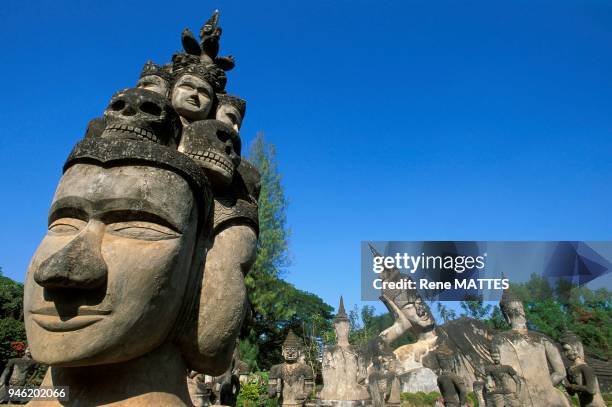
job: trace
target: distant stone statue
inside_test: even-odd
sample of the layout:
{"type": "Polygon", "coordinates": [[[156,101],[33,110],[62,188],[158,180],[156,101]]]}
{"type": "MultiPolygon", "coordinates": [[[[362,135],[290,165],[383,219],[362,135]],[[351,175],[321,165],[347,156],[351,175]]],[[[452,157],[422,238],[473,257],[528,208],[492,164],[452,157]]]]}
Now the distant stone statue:
{"type": "Polygon", "coordinates": [[[443,398],[445,407],[461,407],[466,405],[467,399],[467,393],[465,384],[459,376],[453,372],[454,356],[452,351],[446,346],[442,344],[435,352],[440,367],[438,373],[437,382],[440,392],[443,398]]]}
{"type": "Polygon", "coordinates": [[[311,367],[299,361],[301,347],[299,338],[290,330],[282,346],[282,355],[285,361],[284,363],[272,366],[269,375],[269,393],[270,397],[278,397],[281,405],[286,406],[304,406],[306,401],[312,392],[314,387],[314,375],[311,367]]]}
{"type": "Polygon", "coordinates": [[[248,366],[245,362],[241,361],[237,341],[231,366],[228,369],[224,374],[211,379],[212,397],[212,405],[232,406],[236,405],[238,395],[240,391],[241,384],[244,380],[245,376],[248,377],[248,366]]]}
{"type": "Polygon", "coordinates": [[[501,364],[499,352],[495,348],[491,352],[491,356],[493,360],[493,364],[486,367],[487,399],[487,406],[500,407],[522,407],[519,396],[521,393],[521,379],[516,372],[511,366],[501,364]]]}
{"type": "Polygon", "coordinates": [[[505,290],[500,303],[502,313],[511,326],[511,331],[496,334],[492,342],[492,349],[499,353],[501,365],[510,366],[523,380],[521,388],[520,405],[535,407],[543,406],[558,407],[569,407],[570,403],[563,393],[556,388],[565,378],[565,370],[561,356],[555,344],[547,337],[539,333],[531,332],[527,329],[525,314],[522,301],[510,290],[505,290]]]}
{"type": "Polygon", "coordinates": [[[373,407],[394,406],[399,406],[401,389],[398,374],[398,363],[396,358],[389,346],[380,335],[368,344],[368,355],[370,362],[367,369],[367,376],[368,389],[373,407]]]}
{"type": "Polygon", "coordinates": [[[345,310],[343,300],[341,296],[337,315],[334,323],[336,332],[337,344],[325,348],[322,363],[322,374],[324,386],[319,395],[322,405],[340,405],[348,407],[352,406],[365,405],[370,398],[365,382],[367,376],[365,362],[363,357],[348,341],[350,328],[348,317],[345,310]]]}
{"type": "MultiPolygon", "coordinates": [[[[246,312],[246,290],[243,279],[254,259],[257,237],[257,214],[258,172],[240,157],[240,140],[233,127],[214,119],[216,102],[226,83],[225,72],[234,61],[216,56],[220,32],[217,11],[209,26],[203,26],[200,52],[176,54],[171,65],[146,67],[136,88],[116,92],[102,118],[91,121],[85,138],[74,147],[64,166],[64,171],[51,205],[48,231],[31,261],[24,288],[24,310],[27,335],[34,359],[50,366],[42,386],[70,386],[70,399],[85,405],[192,405],[187,389],[188,370],[217,377],[230,367],[235,342],[246,312]],[[189,125],[192,145],[199,146],[213,139],[214,150],[182,150],[183,125],[189,125]],[[173,81],[165,96],[164,79],[173,81]],[[219,158],[214,149],[224,149],[219,158]]],[[[195,52],[188,39],[183,45],[195,52]]],[[[58,401],[43,405],[59,405],[58,401]]]]}
{"type": "Polygon", "coordinates": [[[570,395],[577,394],[580,402],[580,407],[605,407],[606,404],[601,395],[598,380],[593,369],[584,362],[584,352],[581,340],[578,336],[571,332],[566,332],[560,339],[564,354],[571,364],[567,370],[567,379],[563,382],[564,386],[570,395]]]}
{"type": "Polygon", "coordinates": [[[1,388],[0,392],[1,400],[3,402],[8,402],[8,386],[18,386],[22,387],[31,384],[30,381],[35,372],[38,365],[32,358],[29,348],[26,348],[23,357],[9,359],[5,368],[0,377],[0,384],[1,388]]]}
{"type": "MultiPolygon", "coordinates": [[[[492,363],[489,350],[492,333],[488,327],[480,321],[463,317],[437,326],[429,308],[416,290],[392,289],[383,289],[380,298],[394,318],[394,324],[379,335],[389,346],[409,330],[418,338],[416,342],[398,347],[394,352],[398,361],[398,373],[401,378],[402,392],[436,391],[438,387],[436,371],[440,369],[434,352],[441,344],[452,350],[454,359],[453,368],[455,373],[462,378],[468,390],[471,390],[472,383],[484,377],[485,366],[492,363]]],[[[380,276],[386,282],[395,282],[411,277],[402,274],[395,267],[384,269],[380,276]]],[[[374,247],[370,246],[374,257],[382,256],[374,247]]]]}
{"type": "Polygon", "coordinates": [[[187,386],[191,401],[194,407],[205,407],[212,404],[212,383],[209,376],[193,371],[188,373],[187,382],[187,386]]]}

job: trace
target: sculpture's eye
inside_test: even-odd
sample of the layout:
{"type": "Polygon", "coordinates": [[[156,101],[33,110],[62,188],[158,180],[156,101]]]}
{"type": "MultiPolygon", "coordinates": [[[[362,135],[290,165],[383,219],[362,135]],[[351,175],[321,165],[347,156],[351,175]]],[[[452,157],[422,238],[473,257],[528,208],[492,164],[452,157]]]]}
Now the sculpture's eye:
{"type": "Polygon", "coordinates": [[[160,240],[173,239],[181,236],[180,234],[174,231],[169,228],[155,223],[143,221],[131,221],[129,222],[118,222],[107,225],[106,231],[111,234],[127,238],[143,240],[149,240],[153,241],[160,240]]]}
{"type": "Polygon", "coordinates": [[[51,223],[48,228],[49,232],[54,235],[69,235],[78,233],[81,229],[85,227],[86,222],[82,220],[73,218],[60,218],[51,223]]]}

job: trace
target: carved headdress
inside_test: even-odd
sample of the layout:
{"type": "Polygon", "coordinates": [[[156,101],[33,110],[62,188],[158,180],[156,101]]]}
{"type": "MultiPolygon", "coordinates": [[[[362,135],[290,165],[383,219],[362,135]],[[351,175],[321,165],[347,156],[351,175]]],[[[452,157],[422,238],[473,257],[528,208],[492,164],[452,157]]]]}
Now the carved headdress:
{"type": "Polygon", "coordinates": [[[291,330],[289,330],[288,334],[282,346],[283,348],[290,347],[301,348],[301,341],[299,337],[291,330]]]}
{"type": "Polygon", "coordinates": [[[215,10],[210,18],[202,27],[199,34],[200,38],[199,44],[192,32],[187,27],[182,33],[182,44],[186,53],[198,57],[206,65],[213,63],[223,70],[228,71],[234,68],[235,62],[233,56],[221,57],[218,56],[219,48],[219,43],[222,31],[221,27],[219,27],[219,11],[215,10]]]}
{"type": "Polygon", "coordinates": [[[188,54],[183,53],[179,53],[172,56],[172,73],[175,80],[181,76],[187,74],[193,75],[200,78],[210,84],[215,92],[216,93],[224,92],[224,89],[227,82],[227,78],[223,70],[214,64],[204,65],[198,58],[188,54]]]}
{"type": "Polygon", "coordinates": [[[140,78],[147,76],[152,76],[150,75],[158,76],[168,82],[172,81],[171,67],[167,65],[161,66],[149,60],[144,65],[142,69],[140,74],[140,78]]]}
{"type": "Polygon", "coordinates": [[[348,317],[346,313],[343,301],[343,297],[341,295],[337,316],[336,314],[335,322],[342,322],[349,321],[348,317]]]}

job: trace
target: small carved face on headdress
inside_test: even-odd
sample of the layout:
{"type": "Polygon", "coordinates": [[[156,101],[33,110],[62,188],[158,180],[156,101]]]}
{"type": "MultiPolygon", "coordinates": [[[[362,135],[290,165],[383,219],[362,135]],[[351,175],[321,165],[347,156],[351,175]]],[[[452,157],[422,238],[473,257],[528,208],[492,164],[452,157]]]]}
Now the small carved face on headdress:
{"type": "Polygon", "coordinates": [[[233,127],[237,131],[239,131],[245,114],[246,102],[239,98],[231,95],[221,94],[219,96],[219,100],[216,115],[216,119],[225,123],[233,127]]]}
{"type": "Polygon", "coordinates": [[[140,76],[140,78],[136,86],[138,88],[150,90],[167,98],[171,80],[170,66],[161,66],[156,64],[151,61],[147,61],[143,67],[140,76]]]}
{"type": "Polygon", "coordinates": [[[101,137],[106,138],[120,138],[150,141],[169,146],[176,146],[180,131],[180,125],[177,115],[163,96],[149,90],[134,88],[130,88],[119,92],[114,95],[104,113],[106,126],[101,137]]]}
{"type": "Polygon", "coordinates": [[[208,82],[197,76],[189,74],[184,74],[178,78],[173,88],[172,97],[172,105],[178,114],[187,121],[190,122],[207,119],[212,107],[214,99],[214,92],[212,87],[208,82]]]}
{"type": "Polygon", "coordinates": [[[233,178],[236,169],[240,162],[240,154],[241,144],[239,136],[231,127],[217,120],[207,120],[195,122],[189,125],[185,128],[179,147],[179,151],[187,155],[193,159],[204,169],[209,180],[214,187],[221,187],[229,185],[233,178]]]}
{"type": "Polygon", "coordinates": [[[161,77],[156,75],[148,75],[141,77],[137,83],[136,87],[142,89],[150,90],[163,96],[167,95],[169,88],[169,83],[161,77]]]}

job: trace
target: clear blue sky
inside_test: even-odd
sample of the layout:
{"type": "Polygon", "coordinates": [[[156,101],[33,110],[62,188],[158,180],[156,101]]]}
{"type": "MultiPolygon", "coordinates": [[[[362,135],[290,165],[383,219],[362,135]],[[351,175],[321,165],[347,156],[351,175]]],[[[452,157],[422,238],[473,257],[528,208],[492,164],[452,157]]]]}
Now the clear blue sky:
{"type": "Polygon", "coordinates": [[[583,240],[612,239],[612,5],[609,1],[347,1],[269,2],[145,1],[8,1],[0,8],[3,92],[5,97],[0,114],[0,170],[2,178],[0,265],[8,276],[22,281],[30,258],[46,229],[47,209],[68,152],[83,133],[88,120],[100,115],[114,91],[133,85],[147,58],[163,64],[180,48],[180,33],[185,26],[196,32],[214,8],[220,8],[223,32],[222,53],[237,56],[237,68],[229,73],[228,91],[248,99],[247,115],[241,134],[247,146],[257,131],[264,131],[268,140],[276,145],[289,205],[292,264],[286,278],[300,288],[313,292],[334,306],[342,293],[350,306],[359,302],[359,249],[361,240],[443,240],[456,239],[583,240]]]}

